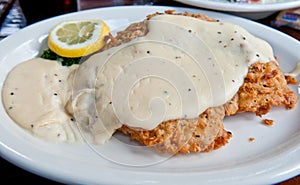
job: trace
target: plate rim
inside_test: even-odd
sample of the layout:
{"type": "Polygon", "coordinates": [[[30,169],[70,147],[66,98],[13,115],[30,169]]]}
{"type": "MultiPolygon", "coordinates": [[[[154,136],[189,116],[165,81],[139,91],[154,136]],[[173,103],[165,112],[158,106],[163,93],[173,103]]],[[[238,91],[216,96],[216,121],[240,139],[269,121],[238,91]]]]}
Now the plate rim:
{"type": "MultiPolygon", "coordinates": [[[[62,175],[52,171],[50,171],[44,168],[43,169],[39,168],[33,164],[31,160],[25,158],[19,153],[20,152],[4,144],[1,139],[0,144],[0,151],[1,157],[18,166],[26,170],[41,176],[55,181],[55,180],[63,182],[68,182],[68,180],[71,180],[70,183],[74,183],[74,181],[62,175]],[[28,170],[28,166],[32,167],[28,170]],[[44,173],[40,172],[43,171],[44,173]]],[[[116,7],[111,7],[99,8],[91,10],[85,10],[80,12],[91,12],[94,11],[96,12],[105,9],[109,10],[112,9],[125,9],[144,8],[148,8],[153,9],[157,8],[161,9],[172,8],[184,10],[192,10],[197,11],[195,9],[191,8],[187,8],[168,6],[151,6],[147,7],[143,6],[120,6],[116,7]]],[[[291,171],[286,174],[282,174],[274,176],[270,179],[263,179],[266,180],[270,180],[273,182],[277,182],[280,180],[288,178],[296,174],[299,174],[300,170],[300,164],[291,171]]],[[[40,25],[45,23],[45,22],[53,20],[54,18],[51,18],[29,26],[23,29],[29,29],[34,26],[40,25]]],[[[81,183],[89,183],[88,179],[81,179],[81,183]]],[[[7,38],[0,42],[0,45],[7,40],[11,38],[11,35],[7,38]]],[[[281,32],[277,31],[266,26],[265,29],[269,29],[273,31],[281,32]]],[[[198,11],[206,12],[210,12],[212,11],[201,10],[197,10],[198,11]]],[[[253,23],[264,27],[264,25],[257,23],[253,22],[253,23]]],[[[64,17],[64,15],[55,17],[57,20],[60,17],[64,17]]],[[[161,174],[157,174],[161,178],[165,178],[161,174]]],[[[225,15],[231,17],[236,18],[236,16],[225,15]]],[[[299,147],[295,153],[300,152],[299,147]]],[[[72,14],[76,14],[81,13],[79,12],[71,13],[72,14]]],[[[125,182],[119,182],[116,184],[121,184],[125,182]]],[[[249,184],[250,181],[242,183],[249,184]]],[[[237,18],[242,20],[244,18],[237,18]]],[[[251,182],[258,182],[255,180],[251,182]]],[[[222,14],[221,12],[216,14],[222,14]]],[[[244,19],[246,21],[252,21],[244,19]]],[[[288,38],[292,40],[292,37],[288,38]]],[[[157,180],[156,183],[160,183],[157,180]]],[[[65,175],[70,175],[69,173],[65,175]]],[[[188,173],[184,175],[189,175],[188,173]]],[[[0,126],[1,128],[1,123],[0,126]]]]}
{"type": "Polygon", "coordinates": [[[207,8],[221,11],[236,12],[250,13],[259,12],[270,12],[293,8],[298,7],[300,7],[300,1],[298,0],[291,1],[285,2],[274,3],[262,4],[244,4],[225,2],[218,1],[200,0],[172,0],[185,4],[202,8],[207,8]]]}

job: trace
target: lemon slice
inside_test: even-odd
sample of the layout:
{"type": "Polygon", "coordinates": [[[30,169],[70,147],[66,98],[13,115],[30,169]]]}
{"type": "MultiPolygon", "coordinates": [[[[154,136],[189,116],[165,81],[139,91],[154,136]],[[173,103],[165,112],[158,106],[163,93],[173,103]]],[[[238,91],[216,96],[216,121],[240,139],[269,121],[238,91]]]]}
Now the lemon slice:
{"type": "Polygon", "coordinates": [[[50,31],[48,39],[48,45],[49,49],[59,55],[64,57],[68,57],[72,58],[85,56],[97,51],[103,47],[105,43],[104,38],[109,34],[110,30],[106,23],[101,20],[71,20],[67,21],[63,21],[58,24],[50,31]]]}

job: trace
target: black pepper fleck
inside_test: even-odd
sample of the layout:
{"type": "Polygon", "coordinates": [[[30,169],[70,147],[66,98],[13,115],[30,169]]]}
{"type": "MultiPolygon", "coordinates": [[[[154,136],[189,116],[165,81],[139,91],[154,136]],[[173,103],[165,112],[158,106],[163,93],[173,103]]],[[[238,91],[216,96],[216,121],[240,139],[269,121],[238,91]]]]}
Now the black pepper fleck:
{"type": "Polygon", "coordinates": [[[70,119],[73,123],[74,119],[74,118],[70,118],[70,119]]]}
{"type": "Polygon", "coordinates": [[[53,94],[56,96],[59,94],[55,93],[53,94]]]}
{"type": "Polygon", "coordinates": [[[150,54],[150,51],[148,49],[147,54],[150,54]]]}
{"type": "Polygon", "coordinates": [[[58,82],[62,82],[62,80],[58,80],[58,82]]]}
{"type": "Polygon", "coordinates": [[[56,74],[54,74],[54,76],[59,76],[56,74]]]}
{"type": "Polygon", "coordinates": [[[10,95],[14,95],[14,92],[11,92],[10,95]]]}
{"type": "Polygon", "coordinates": [[[260,57],[260,55],[258,54],[255,55],[258,57],[260,57]]]}
{"type": "Polygon", "coordinates": [[[216,33],[221,34],[221,32],[219,31],[216,33]]]}
{"type": "Polygon", "coordinates": [[[191,91],[190,87],[188,90],[189,91],[191,91]]]}
{"type": "Polygon", "coordinates": [[[233,39],[235,38],[231,38],[231,41],[235,40],[233,39]]]}
{"type": "Polygon", "coordinates": [[[246,37],[242,37],[243,40],[246,40],[246,37]]]}
{"type": "Polygon", "coordinates": [[[112,104],[111,100],[109,103],[110,104],[112,104]]]}
{"type": "Polygon", "coordinates": [[[34,126],[32,123],[31,125],[30,125],[32,129],[34,126]]]}
{"type": "Polygon", "coordinates": [[[193,30],[188,30],[189,33],[193,32],[191,31],[193,30]]]}

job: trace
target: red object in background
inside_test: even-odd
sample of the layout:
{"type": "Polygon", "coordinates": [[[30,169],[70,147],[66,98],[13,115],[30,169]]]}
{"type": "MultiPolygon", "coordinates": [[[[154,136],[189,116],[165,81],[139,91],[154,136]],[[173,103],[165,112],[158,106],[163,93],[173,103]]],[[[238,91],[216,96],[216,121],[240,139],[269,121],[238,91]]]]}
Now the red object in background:
{"type": "Polygon", "coordinates": [[[258,3],[262,1],[260,0],[249,0],[249,2],[254,3],[258,3]]]}
{"type": "Polygon", "coordinates": [[[21,7],[25,17],[28,25],[39,21],[45,19],[59,15],[77,11],[77,0],[19,0],[20,6],[21,7]]]}

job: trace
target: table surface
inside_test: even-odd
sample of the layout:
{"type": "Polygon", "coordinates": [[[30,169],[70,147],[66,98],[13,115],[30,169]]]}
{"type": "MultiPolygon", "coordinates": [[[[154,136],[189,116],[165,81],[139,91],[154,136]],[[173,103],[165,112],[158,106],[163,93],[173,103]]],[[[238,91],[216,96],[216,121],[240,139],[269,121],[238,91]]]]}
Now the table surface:
{"type": "MultiPolygon", "coordinates": [[[[61,183],[46,179],[41,177],[24,170],[12,164],[1,158],[0,159],[1,172],[0,175],[2,182],[10,182],[10,184],[15,184],[13,183],[21,182],[24,184],[38,184],[45,185],[50,184],[52,185],[61,183]]],[[[101,7],[126,5],[126,7],[133,4],[143,2],[140,0],[139,1],[129,0],[118,1],[112,0],[78,0],[79,4],[77,6],[75,11],[101,7]]],[[[286,27],[273,27],[270,22],[275,19],[279,12],[277,12],[272,15],[266,18],[254,21],[270,26],[295,38],[300,41],[300,31],[292,28],[286,27]]],[[[182,7],[192,7],[187,5],[183,4],[170,0],[156,0],[154,5],[162,5],[182,7]]],[[[295,177],[287,180],[283,182],[278,183],[278,185],[291,185],[300,184],[300,175],[295,177]]],[[[70,9],[67,11],[74,11],[74,9],[70,9]]],[[[57,13],[59,14],[68,13],[68,12],[57,13]]],[[[29,23],[30,24],[34,23],[34,21],[29,23]]],[[[26,17],[26,15],[24,9],[24,13],[26,17]]],[[[44,17],[39,19],[46,18],[44,17]]],[[[65,2],[69,2],[68,0],[65,2]]],[[[34,20],[37,21],[39,20],[34,20]]]]}

